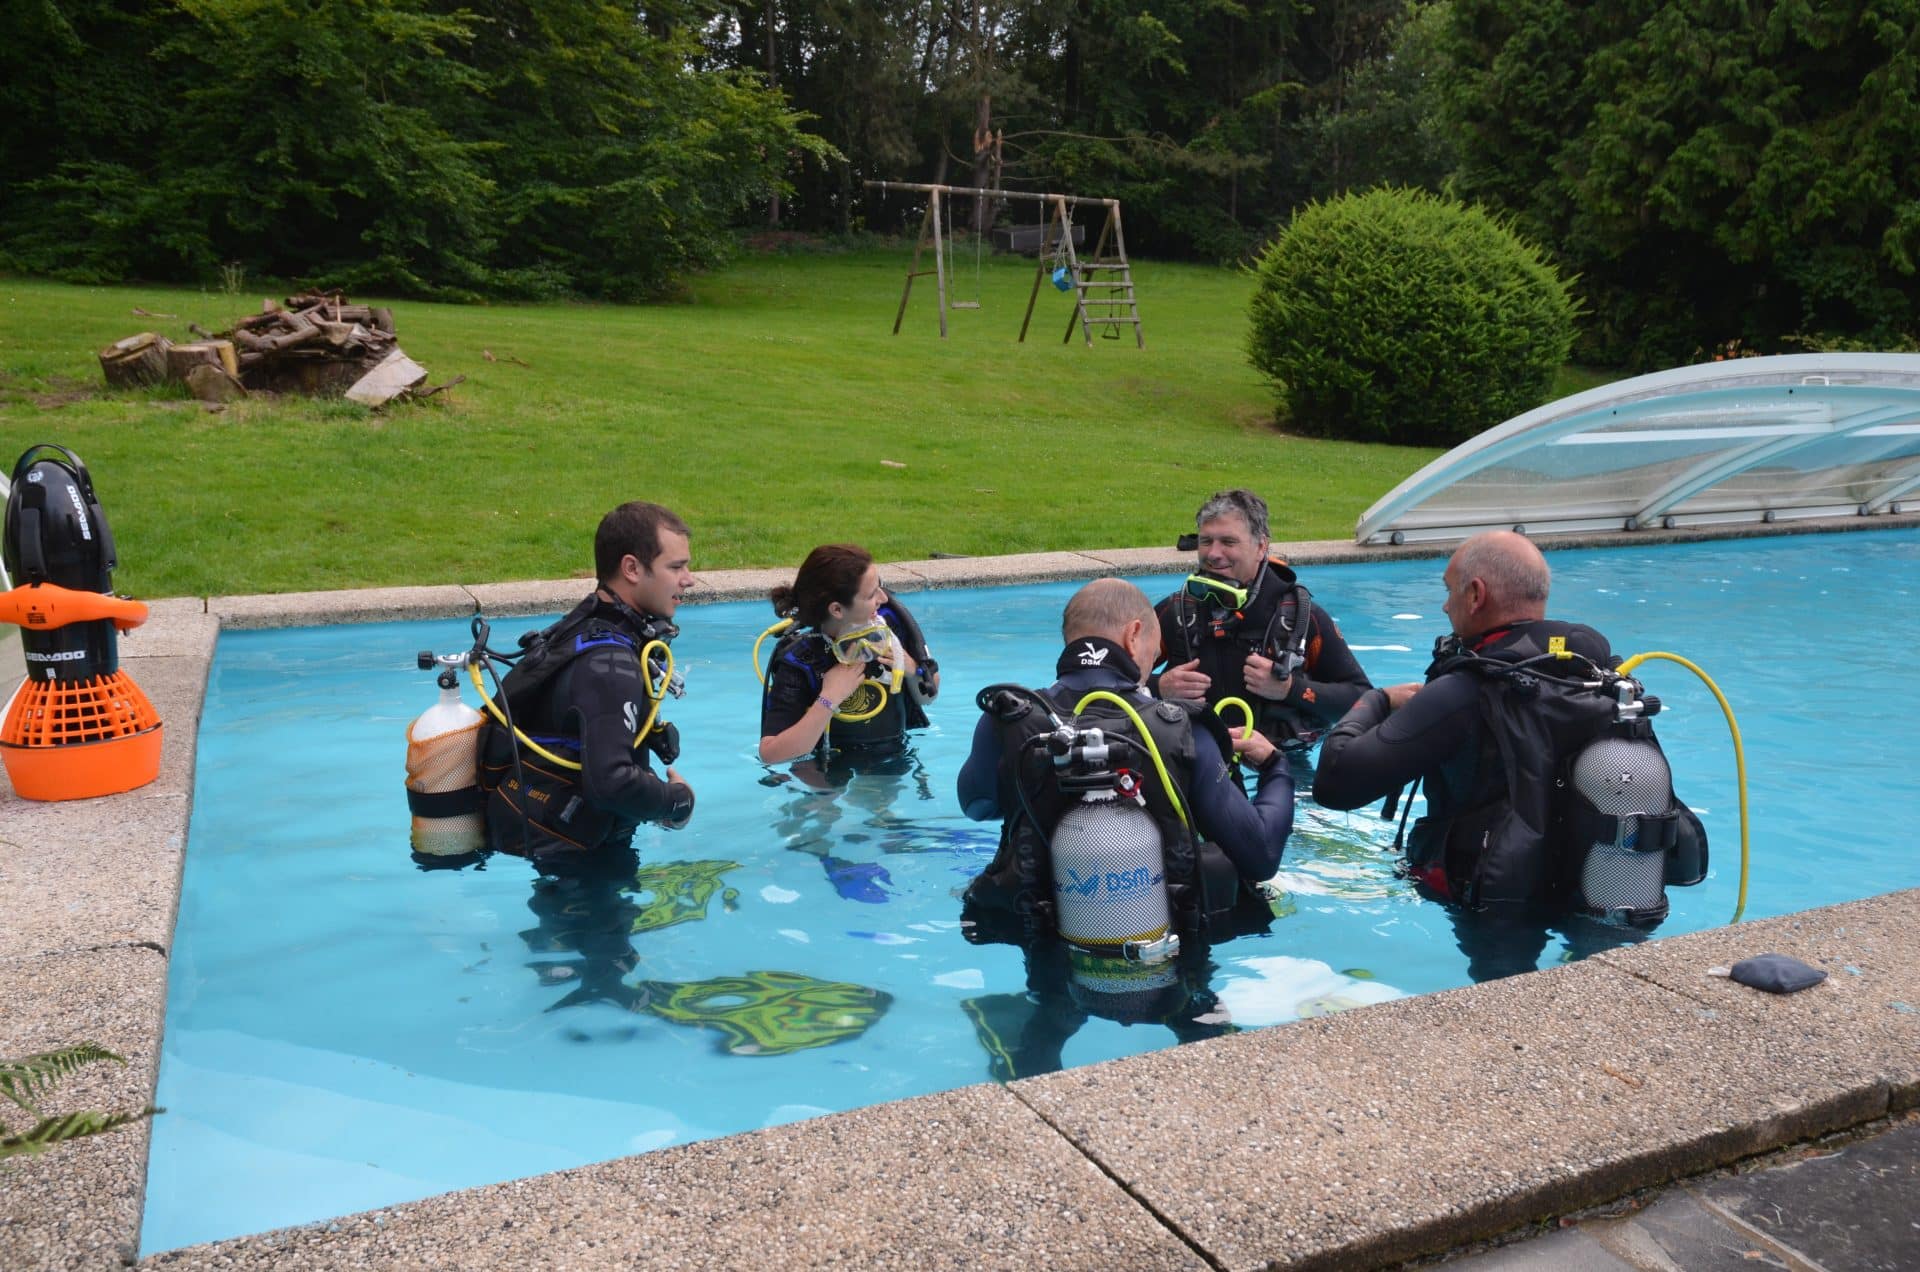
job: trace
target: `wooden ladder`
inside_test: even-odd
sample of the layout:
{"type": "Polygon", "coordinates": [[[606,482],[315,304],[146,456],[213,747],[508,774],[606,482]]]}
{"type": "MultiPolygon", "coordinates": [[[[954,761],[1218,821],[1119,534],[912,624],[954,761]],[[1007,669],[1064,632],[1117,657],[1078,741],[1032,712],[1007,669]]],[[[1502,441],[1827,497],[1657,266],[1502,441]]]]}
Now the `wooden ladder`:
{"type": "MultiPolygon", "coordinates": [[[[1077,325],[1089,349],[1092,345],[1094,328],[1102,328],[1103,338],[1118,338],[1123,327],[1132,325],[1138,347],[1144,349],[1144,334],[1122,230],[1118,202],[1111,204],[1092,255],[1084,260],[1078,256],[1069,231],[1062,240],[1066,262],[1074,285],[1076,304],[1062,341],[1070,341],[1077,325]]],[[[1057,213],[1064,225],[1066,204],[1062,200],[1057,213]]]]}

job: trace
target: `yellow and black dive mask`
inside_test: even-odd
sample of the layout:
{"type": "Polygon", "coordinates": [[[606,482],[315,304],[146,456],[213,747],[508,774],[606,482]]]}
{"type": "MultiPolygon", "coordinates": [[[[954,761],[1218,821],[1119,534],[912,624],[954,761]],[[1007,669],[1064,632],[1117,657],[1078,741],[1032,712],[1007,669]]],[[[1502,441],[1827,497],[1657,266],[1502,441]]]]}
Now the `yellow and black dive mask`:
{"type": "Polygon", "coordinates": [[[894,638],[890,628],[883,622],[877,620],[869,624],[849,631],[836,638],[822,633],[836,660],[843,664],[856,665],[893,659],[892,653],[894,638]]]}
{"type": "Polygon", "coordinates": [[[1195,573],[1188,576],[1184,585],[1185,592],[1190,598],[1208,603],[1217,609],[1235,611],[1244,609],[1250,597],[1250,590],[1234,583],[1230,580],[1203,573],[1195,573]]]}

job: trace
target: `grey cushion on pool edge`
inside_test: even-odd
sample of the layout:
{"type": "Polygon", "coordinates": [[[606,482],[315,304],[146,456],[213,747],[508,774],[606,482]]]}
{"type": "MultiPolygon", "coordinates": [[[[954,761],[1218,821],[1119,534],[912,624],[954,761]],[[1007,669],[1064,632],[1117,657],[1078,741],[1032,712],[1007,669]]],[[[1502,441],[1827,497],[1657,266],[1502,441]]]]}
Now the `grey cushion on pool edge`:
{"type": "Polygon", "coordinates": [[[1828,973],[1791,957],[1768,953],[1734,963],[1730,970],[1731,979],[1760,990],[1778,994],[1793,993],[1818,984],[1827,979],[1828,973]]]}

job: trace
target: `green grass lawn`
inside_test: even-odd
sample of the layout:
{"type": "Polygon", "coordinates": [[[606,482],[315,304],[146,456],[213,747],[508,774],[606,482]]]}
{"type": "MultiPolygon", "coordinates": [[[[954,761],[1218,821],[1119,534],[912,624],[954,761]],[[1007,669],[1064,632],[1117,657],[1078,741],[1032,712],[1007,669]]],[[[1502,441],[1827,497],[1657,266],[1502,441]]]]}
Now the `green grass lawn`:
{"type": "Polygon", "coordinates": [[[1027,344],[1014,343],[1034,271],[1029,261],[960,258],[957,293],[983,308],[950,315],[951,338],[938,339],[930,278],[918,280],[901,335],[890,334],[908,252],[760,255],[693,284],[686,302],[642,307],[571,305],[469,307],[393,301],[401,345],[440,382],[463,373],[467,382],[433,401],[375,414],[343,402],[251,401],[214,415],[164,390],[111,395],[101,387],[94,350],[142,328],[188,340],[187,321],[221,329],[260,298],[156,287],[91,288],[0,278],[0,462],[38,441],[66,444],[88,462],[120,545],[119,587],[144,597],[568,576],[589,570],[592,526],[616,502],[643,497],[671,505],[692,524],[696,568],[795,564],[816,542],[858,540],[884,559],[1171,543],[1208,492],[1243,483],[1269,498],[1276,539],[1346,537],[1367,505],[1438,452],[1290,438],[1273,427],[1274,399],[1241,352],[1250,280],[1237,271],[1144,262],[1135,269],[1148,344],[1061,342],[1071,302],[1044,286],[1027,344]],[[140,318],[134,306],[178,317],[140,318]]]}

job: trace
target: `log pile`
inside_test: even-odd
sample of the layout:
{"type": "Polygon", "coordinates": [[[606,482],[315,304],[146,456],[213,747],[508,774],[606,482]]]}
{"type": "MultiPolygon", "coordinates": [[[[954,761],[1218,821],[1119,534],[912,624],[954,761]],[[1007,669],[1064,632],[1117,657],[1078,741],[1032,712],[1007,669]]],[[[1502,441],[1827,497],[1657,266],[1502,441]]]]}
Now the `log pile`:
{"type": "Polygon", "coordinates": [[[172,380],[186,383],[204,401],[231,401],[251,391],[302,393],[317,396],[342,396],[374,406],[416,390],[428,373],[398,348],[390,309],[351,304],[339,293],[308,293],[277,302],[268,298],[258,313],[242,318],[226,331],[213,334],[189,323],[199,341],[176,345],[157,333],[144,332],[111,345],[98,355],[108,384],[119,387],[172,380]]]}

